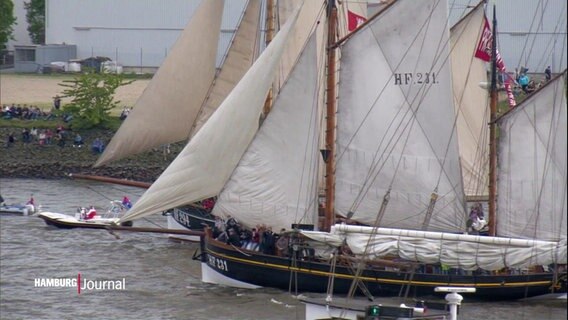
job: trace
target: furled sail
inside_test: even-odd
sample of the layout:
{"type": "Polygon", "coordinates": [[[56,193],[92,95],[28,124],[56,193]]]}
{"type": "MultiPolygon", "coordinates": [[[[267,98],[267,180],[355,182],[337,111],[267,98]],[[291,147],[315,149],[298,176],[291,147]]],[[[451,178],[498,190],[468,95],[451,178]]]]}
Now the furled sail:
{"type": "MultiPolygon", "coordinates": [[[[341,225],[335,225],[331,233],[345,238],[348,245],[355,255],[365,255],[368,259],[397,256],[405,260],[431,264],[440,263],[452,267],[468,270],[476,270],[480,268],[486,270],[499,270],[507,267],[512,268],[523,268],[538,265],[548,265],[554,263],[567,264],[567,250],[566,239],[560,242],[505,238],[434,232],[429,232],[414,230],[407,230],[341,225]]],[[[332,237],[333,243],[337,241],[332,237]]]]}
{"type": "Polygon", "coordinates": [[[274,77],[276,67],[280,59],[290,32],[296,21],[298,10],[295,15],[290,19],[233,90],[209,119],[168,167],[136,203],[126,216],[120,220],[125,221],[139,218],[154,213],[191,203],[205,198],[217,195],[225,184],[253,138],[258,128],[259,118],[271,81],[274,77]]]}
{"type": "Polygon", "coordinates": [[[121,126],[94,166],[100,166],[111,161],[148,150],[159,145],[180,141],[188,138],[194,120],[208,92],[215,75],[215,64],[224,4],[223,0],[202,1],[202,2],[174,45],[171,51],[138,100],[129,116],[121,126]]]}
{"type": "Polygon", "coordinates": [[[488,91],[478,86],[482,82],[487,82],[487,73],[486,62],[474,57],[477,44],[483,30],[484,22],[484,14],[483,1],[450,29],[452,47],[451,52],[453,92],[457,117],[457,128],[459,144],[459,150],[465,194],[469,196],[479,196],[488,194],[488,156],[489,132],[488,128],[489,116],[488,91]]]}
{"type": "Polygon", "coordinates": [[[316,53],[316,38],[314,33],[311,37],[296,66],[291,72],[291,76],[284,85],[270,113],[242,158],[219,197],[213,211],[213,215],[226,217],[230,215],[236,218],[242,225],[253,227],[260,223],[271,227],[277,232],[283,228],[289,230],[292,223],[315,224],[317,212],[317,181],[319,121],[318,112],[318,75],[316,53]]]}
{"type": "Polygon", "coordinates": [[[191,133],[192,137],[199,130],[211,115],[223,101],[243,76],[253,63],[258,51],[259,41],[257,36],[259,28],[260,4],[260,0],[249,0],[241,21],[233,39],[224,61],[219,70],[205,102],[200,110],[191,133]]]}
{"type": "Polygon", "coordinates": [[[500,130],[498,151],[499,170],[498,174],[497,223],[497,235],[546,240],[566,239],[567,235],[567,111],[565,73],[555,78],[498,120],[500,130]]]}
{"type": "Polygon", "coordinates": [[[449,58],[450,51],[446,1],[430,0],[417,2],[398,1],[388,7],[346,41],[342,48],[338,109],[336,196],[336,213],[370,224],[374,223],[386,193],[390,189],[390,199],[380,225],[388,227],[418,229],[422,227],[433,191],[439,194],[427,230],[464,231],[466,218],[456,131],[449,58]]]}

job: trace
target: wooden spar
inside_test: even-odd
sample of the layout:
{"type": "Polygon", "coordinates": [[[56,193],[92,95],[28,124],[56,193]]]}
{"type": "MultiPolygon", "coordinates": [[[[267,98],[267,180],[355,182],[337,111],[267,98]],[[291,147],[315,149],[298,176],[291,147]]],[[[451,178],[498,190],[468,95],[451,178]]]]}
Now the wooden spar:
{"type": "Polygon", "coordinates": [[[185,230],[177,229],[158,228],[140,227],[132,227],[115,225],[111,225],[104,228],[109,231],[121,231],[138,232],[155,233],[178,234],[183,235],[204,236],[206,232],[202,231],[185,230]]]}
{"type": "Polygon", "coordinates": [[[327,75],[326,114],[327,118],[326,123],[326,130],[325,143],[328,156],[326,163],[325,191],[326,197],[324,231],[330,231],[331,226],[334,222],[335,180],[335,141],[336,135],[335,131],[336,121],[335,115],[336,105],[336,81],[335,76],[336,68],[335,64],[336,56],[335,37],[336,39],[337,9],[334,1],[329,1],[329,16],[327,48],[327,75]]]}
{"type": "Polygon", "coordinates": [[[128,186],[143,188],[149,188],[151,185],[151,183],[142,182],[123,179],[114,178],[101,176],[88,175],[78,174],[69,174],[69,177],[79,179],[91,180],[110,183],[128,186]]]}
{"type": "MultiPolygon", "coordinates": [[[[274,0],[267,0],[266,5],[267,6],[266,11],[266,38],[265,43],[267,47],[272,40],[274,36],[275,30],[275,5],[274,0]]],[[[263,109],[263,113],[262,114],[264,118],[268,115],[272,107],[273,93],[273,88],[271,87],[268,92],[263,109]]]]}
{"type": "Polygon", "coordinates": [[[490,139],[489,162],[489,185],[488,220],[488,231],[490,236],[496,236],[496,193],[497,145],[497,130],[495,122],[497,115],[497,82],[496,59],[496,28],[497,26],[495,10],[495,4],[493,7],[493,32],[491,59],[491,79],[490,102],[490,139]]]}

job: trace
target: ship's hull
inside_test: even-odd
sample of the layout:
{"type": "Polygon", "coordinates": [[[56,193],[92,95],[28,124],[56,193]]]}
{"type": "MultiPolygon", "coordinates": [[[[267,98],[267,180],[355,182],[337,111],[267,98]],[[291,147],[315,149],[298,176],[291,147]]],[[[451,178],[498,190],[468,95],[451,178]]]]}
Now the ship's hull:
{"type": "MultiPolygon", "coordinates": [[[[205,227],[214,227],[214,217],[206,210],[189,206],[191,207],[176,208],[167,213],[167,217],[168,229],[179,230],[203,231],[205,227]]],[[[199,242],[201,237],[197,236],[185,235],[177,234],[170,234],[169,238],[173,240],[180,241],[199,242]]]]}
{"type": "MultiPolygon", "coordinates": [[[[329,263],[274,256],[232,247],[206,236],[202,238],[201,247],[202,253],[200,257],[202,263],[203,281],[245,288],[270,287],[299,292],[327,292],[332,269],[329,263]]],[[[555,278],[552,273],[536,273],[517,275],[474,275],[442,274],[402,271],[394,269],[376,268],[366,268],[360,278],[373,296],[401,296],[407,294],[411,297],[435,296],[434,288],[439,286],[468,287],[476,288],[475,299],[510,300],[531,297],[551,293],[555,278]]],[[[346,265],[337,264],[333,281],[333,292],[339,294],[347,294],[354,278],[353,273],[346,265]]],[[[561,287],[555,289],[566,291],[565,283],[561,287]]]]}

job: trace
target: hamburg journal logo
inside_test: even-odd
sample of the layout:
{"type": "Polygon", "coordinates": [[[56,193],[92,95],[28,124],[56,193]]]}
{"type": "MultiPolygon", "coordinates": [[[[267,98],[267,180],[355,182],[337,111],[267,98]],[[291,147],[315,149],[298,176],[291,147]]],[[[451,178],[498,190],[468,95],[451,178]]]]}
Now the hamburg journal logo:
{"type": "Polygon", "coordinates": [[[126,283],[125,278],[109,280],[111,279],[90,279],[83,277],[79,272],[76,277],[72,278],[34,278],[34,287],[39,288],[72,288],[76,290],[78,295],[86,291],[120,291],[126,289],[126,283]]]}

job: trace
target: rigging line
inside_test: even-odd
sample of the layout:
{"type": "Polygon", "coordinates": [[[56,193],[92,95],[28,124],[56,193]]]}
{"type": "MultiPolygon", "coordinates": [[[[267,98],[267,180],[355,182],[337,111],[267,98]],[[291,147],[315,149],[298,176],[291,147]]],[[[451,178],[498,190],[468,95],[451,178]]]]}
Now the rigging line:
{"type": "MultiPolygon", "coordinates": [[[[541,57],[541,61],[539,61],[539,67],[542,67],[543,70],[547,64],[546,61],[552,60],[555,52],[556,44],[558,35],[561,34],[561,30],[567,30],[565,25],[566,21],[566,2],[564,5],[561,16],[559,15],[558,19],[551,37],[550,37],[547,45],[543,52],[548,52],[548,55],[541,57]],[[550,49],[548,48],[553,47],[550,49]]],[[[554,65],[554,61],[552,61],[552,65],[554,65]]],[[[564,61],[561,58],[560,61],[564,61]]],[[[560,51],[563,52],[565,51],[560,51]]]]}
{"type": "MultiPolygon", "coordinates": [[[[315,187],[317,192],[317,181],[315,186],[311,185],[316,179],[308,179],[309,183],[304,190],[304,184],[306,172],[309,177],[315,177],[312,175],[317,175],[317,170],[310,170],[314,168],[314,164],[317,169],[317,156],[318,144],[316,144],[318,136],[319,128],[317,127],[318,105],[321,87],[322,83],[319,81],[321,80],[320,73],[323,68],[324,59],[321,58],[318,65],[317,28],[318,24],[314,24],[312,27],[312,31],[305,44],[301,52],[303,52],[311,39],[314,39],[310,41],[316,41],[316,65],[316,80],[314,94],[312,98],[312,103],[311,107],[309,132],[307,136],[304,151],[304,159],[301,174],[300,184],[297,196],[295,221],[298,221],[298,218],[300,206],[301,194],[306,190],[311,190],[315,187]],[[306,163],[306,156],[308,153],[313,155],[310,159],[311,163],[306,163]]],[[[302,214],[305,217],[313,207],[309,204],[313,204],[313,199],[304,199],[308,201],[302,214]]],[[[292,70],[298,67],[298,63],[301,53],[292,70]]],[[[323,11],[323,6],[318,14],[318,20],[323,11]]],[[[323,42],[321,50],[325,50],[323,42]]]]}
{"type": "Polygon", "coordinates": [[[108,200],[112,200],[112,199],[105,195],[103,193],[96,190],[92,187],[87,185],[86,187],[97,194],[101,196],[105,199],[108,200]]]}
{"type": "MultiPolygon", "coordinates": [[[[374,100],[374,101],[356,130],[354,132],[345,147],[343,152],[338,157],[338,162],[339,162],[365,123],[376,106],[379,99],[388,87],[388,85],[394,76],[394,71],[374,100]]],[[[409,53],[413,45],[417,42],[422,30],[423,30],[430,19],[432,13],[431,11],[430,15],[419,29],[412,41],[408,49],[406,50],[393,71],[398,69],[402,64],[404,60],[409,53]]],[[[411,108],[408,108],[399,123],[385,149],[390,145],[394,138],[394,133],[398,132],[404,120],[409,114],[411,108]]],[[[368,27],[379,49],[381,46],[377,35],[372,28],[368,27]]],[[[375,161],[386,136],[382,137],[374,156],[375,161]]],[[[400,108],[395,117],[398,118],[403,108],[400,108]]],[[[394,121],[387,127],[387,133],[394,123],[394,121]]],[[[370,174],[369,172],[365,181],[370,181],[370,174]]],[[[416,69],[416,65],[414,69],[416,69]]]]}
{"type": "MultiPolygon", "coordinates": [[[[536,37],[537,36],[533,37],[533,43],[529,52],[530,53],[526,53],[529,40],[529,37],[525,37],[525,39],[523,49],[519,57],[519,60],[517,66],[521,65],[521,62],[523,58],[523,56],[525,56],[525,60],[523,65],[525,66],[525,69],[528,62],[530,54],[531,51],[532,53],[532,46],[534,46],[534,42],[535,42],[536,37]]],[[[531,32],[533,30],[533,26],[537,17],[536,15],[533,15],[532,19],[531,24],[527,32],[531,32]]],[[[542,16],[544,12],[541,11],[541,22],[542,20],[542,16]]],[[[546,0],[546,7],[548,4],[548,0],[546,0]]],[[[537,27],[537,31],[539,29],[538,25],[537,27]]],[[[543,3],[540,0],[539,3],[543,3]]]]}
{"type": "MultiPolygon", "coordinates": [[[[230,54],[236,39],[236,37],[240,30],[246,13],[250,8],[251,2],[255,1],[257,0],[249,0],[246,4],[243,9],[238,23],[232,37],[229,45],[224,53],[220,62],[220,66],[218,69],[215,65],[216,71],[213,80],[210,84],[204,100],[202,102],[196,116],[193,120],[188,133],[188,142],[196,132],[201,122],[206,120],[203,118],[205,118],[211,115],[212,113],[208,115],[205,114],[205,109],[207,109],[213,90],[216,86],[217,79],[223,69],[224,69],[226,60],[229,55],[230,54]]],[[[255,44],[260,39],[258,33],[255,37],[255,44]]],[[[214,110],[219,107],[218,103],[217,106],[212,106],[214,110]]],[[[257,57],[253,57],[252,62],[253,64],[257,57]]],[[[259,12],[259,16],[257,20],[260,21],[260,9],[259,12]]]]}
{"type": "MultiPolygon", "coordinates": [[[[388,85],[394,76],[394,72],[391,72],[391,76],[387,80],[384,85],[378,93],[376,97],[368,110],[363,117],[362,121],[352,135],[348,142],[347,142],[343,152],[337,156],[337,161],[339,162],[352,143],[355,138],[369,117],[374,108],[375,108],[378,101],[382,96],[385,91],[389,86],[388,85]]],[[[400,58],[397,64],[393,70],[391,67],[391,71],[398,70],[407,56],[409,54],[410,50],[417,41],[421,31],[424,26],[423,24],[419,29],[419,31],[412,40],[408,48],[400,58]]],[[[380,52],[384,52],[381,47],[378,37],[369,24],[364,27],[369,29],[380,51],[380,52]]],[[[376,17],[377,21],[382,16],[380,15],[376,17]]],[[[397,112],[397,118],[399,112],[397,112]]],[[[382,144],[383,138],[380,144],[382,144]]],[[[390,129],[390,124],[388,128],[390,129]]],[[[393,124],[394,122],[390,123],[393,124]]]]}
{"type": "MultiPolygon", "coordinates": [[[[538,18],[537,26],[537,30],[536,31],[542,30],[542,23],[544,16],[544,12],[545,12],[547,7],[548,7],[549,0],[546,0],[544,6],[542,6],[542,1],[538,2],[541,6],[540,15],[538,18]]],[[[538,34],[535,34],[532,38],[530,49],[526,57],[527,61],[526,61],[525,65],[527,64],[533,52],[538,34]]],[[[537,15],[533,15],[533,21],[537,20],[537,15]]],[[[532,24],[531,26],[531,32],[532,30],[532,24]]],[[[528,36],[526,39],[528,40],[528,36]]]]}
{"type": "MultiPolygon", "coordinates": [[[[476,143],[476,149],[474,157],[474,165],[480,165],[481,161],[487,153],[482,152],[484,147],[485,151],[487,147],[485,144],[481,144],[480,141],[484,137],[483,132],[487,132],[485,125],[480,132],[476,132],[469,121],[466,121],[467,117],[464,110],[464,102],[466,90],[464,89],[459,97],[457,97],[458,113],[461,114],[464,121],[467,126],[468,132],[474,139],[476,143]]],[[[476,58],[475,58],[473,52],[471,53],[468,71],[465,82],[462,87],[467,88],[472,77],[472,67],[476,58]]],[[[469,181],[467,186],[464,185],[465,189],[471,188],[471,183],[476,184],[472,187],[479,190],[480,186],[480,177],[476,176],[476,178],[469,181]]],[[[469,27],[473,22],[473,18],[467,20],[467,24],[461,30],[461,32],[457,38],[459,39],[463,37],[469,27]]],[[[481,32],[481,27],[484,21],[483,19],[480,19],[480,24],[477,32],[476,39],[479,39],[481,32]]],[[[488,100],[486,98],[484,111],[484,117],[488,120],[488,111],[487,104],[488,100]]],[[[457,27],[460,22],[467,18],[466,16],[451,28],[453,29],[457,27]]],[[[457,41],[456,40],[452,46],[451,53],[457,45],[457,41]]],[[[470,174],[473,175],[477,172],[475,166],[470,174]]],[[[475,12],[470,12],[470,14],[475,14],[475,12]]],[[[455,95],[456,90],[453,90],[455,95]]],[[[462,167],[463,165],[463,159],[462,161],[462,167]]]]}
{"type": "MultiPolygon", "coordinates": [[[[528,220],[534,220],[533,238],[537,237],[539,217],[542,215],[541,206],[545,190],[544,190],[547,182],[552,183],[555,181],[546,181],[553,169],[558,167],[554,160],[556,151],[553,142],[553,137],[555,138],[559,137],[557,130],[560,128],[560,122],[562,118],[559,113],[562,106],[553,108],[550,125],[548,129],[548,135],[546,141],[539,137],[537,127],[538,119],[535,118],[532,125],[535,130],[534,140],[533,141],[533,150],[537,150],[539,146],[545,147],[546,158],[544,160],[540,181],[540,185],[536,191],[536,200],[534,204],[533,213],[528,220]]],[[[538,164],[539,155],[535,151],[533,155],[534,171],[534,177],[537,178],[539,169],[538,164]]],[[[558,86],[555,86],[554,91],[554,97],[558,96],[557,95],[558,86]]],[[[523,234],[528,228],[528,224],[523,228],[523,234]]],[[[554,104],[556,107],[556,98],[555,98],[554,104]]],[[[525,114],[527,114],[526,110],[523,110],[525,114]]],[[[554,203],[554,198],[550,200],[554,203]]]]}
{"type": "MultiPolygon", "coordinates": [[[[416,114],[418,110],[418,109],[421,105],[421,100],[422,102],[427,92],[431,87],[431,86],[427,88],[423,85],[419,90],[414,98],[414,99],[411,104],[410,102],[410,107],[406,114],[410,114],[408,113],[412,111],[413,115],[413,117],[411,121],[409,121],[413,123],[416,122],[416,114]],[[423,98],[419,100],[419,103],[415,110],[412,109],[412,106],[418,97],[421,91],[423,91],[424,92],[422,97],[423,98]]],[[[445,48],[449,41],[449,39],[448,38],[444,44],[443,42],[443,46],[439,46],[442,44],[442,39],[440,39],[440,43],[437,48],[445,48]]],[[[449,54],[444,61],[440,68],[444,68],[443,67],[449,58],[449,54]]],[[[426,135],[426,138],[429,143],[431,150],[434,150],[430,141],[426,135]]],[[[432,12],[430,12],[430,18],[425,21],[428,22],[431,20],[432,12]]],[[[374,33],[372,34],[375,36],[375,40],[378,44],[378,39],[377,39],[375,34],[374,33]]],[[[435,65],[438,59],[435,59],[432,64],[435,65]]],[[[447,149],[451,143],[451,138],[448,142],[448,144],[447,149]]],[[[445,172],[443,164],[441,165],[442,171],[444,171],[445,172]]],[[[377,172],[373,180],[378,176],[379,172],[377,172]]],[[[424,129],[419,123],[419,127],[424,131],[424,129]]],[[[376,103],[375,101],[375,104],[370,108],[372,109],[375,107],[376,103]]],[[[455,129],[451,136],[452,138],[455,133],[455,129]]],[[[394,175],[392,180],[391,182],[391,186],[394,179],[394,175]]],[[[425,26],[423,25],[420,30],[421,31],[425,26]]],[[[399,164],[402,159],[403,158],[399,158],[399,164]]],[[[397,170],[394,172],[397,172],[399,167],[397,164],[397,170]]],[[[432,10],[434,10],[435,6],[434,6],[432,10]]],[[[455,120],[454,122],[454,128],[455,126],[455,120]]],[[[406,146],[407,144],[408,143],[403,144],[406,146]]],[[[370,186],[366,187],[370,189],[370,186]]],[[[406,128],[408,126],[408,122],[407,124],[406,128]]],[[[431,70],[433,66],[430,68],[431,70]]],[[[424,37],[423,42],[425,39],[424,37]]],[[[420,47],[423,48],[423,46],[420,47]]],[[[439,0],[438,3],[439,5],[439,0]]],[[[418,65],[418,60],[417,63],[418,65]]],[[[367,115],[368,117],[368,112],[367,115]]],[[[447,155],[447,150],[446,153],[447,155]]],[[[366,195],[366,190],[365,193],[366,195]]]]}

